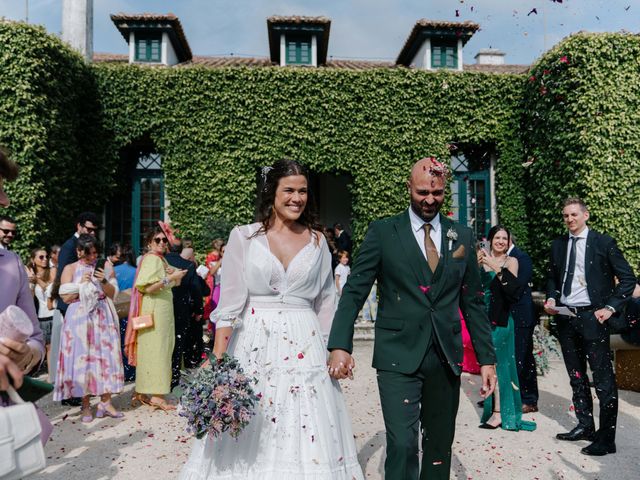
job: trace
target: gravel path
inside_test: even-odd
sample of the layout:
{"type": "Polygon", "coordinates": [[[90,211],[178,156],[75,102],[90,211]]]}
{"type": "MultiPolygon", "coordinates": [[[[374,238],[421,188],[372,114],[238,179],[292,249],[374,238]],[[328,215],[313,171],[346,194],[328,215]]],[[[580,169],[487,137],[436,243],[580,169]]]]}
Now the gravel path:
{"type": "MultiPolygon", "coordinates": [[[[502,479],[637,480],[640,476],[640,457],[638,453],[638,437],[640,430],[640,393],[621,391],[617,442],[618,454],[601,457],[586,457],[579,452],[586,442],[560,442],[555,439],[555,434],[573,428],[574,418],[570,410],[570,389],[562,361],[556,359],[551,362],[552,372],[539,379],[541,394],[540,402],[541,412],[526,417],[537,422],[539,428],[534,432],[489,431],[478,429],[480,409],[475,406],[480,385],[477,376],[463,374],[461,400],[458,418],[451,478],[458,480],[502,479]]],[[[45,480],[160,479],[175,479],[189,453],[191,440],[184,432],[184,420],[176,414],[150,410],[144,407],[131,410],[128,406],[133,385],[127,385],[125,393],[114,399],[114,404],[126,412],[124,420],[102,419],[87,425],[80,423],[79,408],[70,409],[53,403],[49,396],[39,403],[55,424],[54,433],[46,448],[48,468],[33,478],[45,480]]],[[[354,354],[357,362],[356,378],[354,382],[343,381],[342,386],[351,412],[359,457],[367,479],[376,480],[383,478],[385,436],[374,371],[370,366],[373,342],[357,342],[354,354]]]]}

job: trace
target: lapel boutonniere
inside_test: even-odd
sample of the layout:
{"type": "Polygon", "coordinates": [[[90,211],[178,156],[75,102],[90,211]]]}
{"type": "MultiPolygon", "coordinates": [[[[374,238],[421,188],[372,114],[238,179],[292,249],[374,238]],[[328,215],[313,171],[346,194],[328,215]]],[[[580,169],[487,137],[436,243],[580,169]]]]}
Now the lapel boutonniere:
{"type": "Polygon", "coordinates": [[[449,251],[453,250],[452,249],[453,241],[457,241],[458,237],[457,231],[452,227],[451,226],[448,230],[446,235],[449,241],[448,246],[449,251]]]}

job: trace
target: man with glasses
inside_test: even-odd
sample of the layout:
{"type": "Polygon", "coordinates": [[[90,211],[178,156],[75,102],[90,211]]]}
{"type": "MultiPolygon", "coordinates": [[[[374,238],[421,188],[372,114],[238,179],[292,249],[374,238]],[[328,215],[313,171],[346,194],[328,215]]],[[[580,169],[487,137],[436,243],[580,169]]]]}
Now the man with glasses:
{"type": "MultiPolygon", "coordinates": [[[[58,264],[55,285],[59,287],[61,275],[66,265],[76,262],[78,260],[77,253],[77,245],[78,239],[81,234],[88,234],[93,236],[97,236],[98,228],[98,218],[96,214],[92,212],[83,212],[78,217],[76,221],[76,232],[61,246],[58,256],[58,264]]],[[[56,307],[59,311],[61,315],[54,315],[54,320],[52,325],[51,354],[52,364],[51,373],[54,379],[57,367],[57,362],[59,347],[60,334],[62,326],[61,318],[65,315],[68,305],[58,298],[56,307]]],[[[81,402],[79,398],[74,398],[61,401],[63,405],[79,406],[81,402]]]]}
{"type": "Polygon", "coordinates": [[[12,218],[8,216],[0,216],[0,249],[4,249],[9,250],[12,243],[16,236],[17,230],[16,221],[12,218]]]}

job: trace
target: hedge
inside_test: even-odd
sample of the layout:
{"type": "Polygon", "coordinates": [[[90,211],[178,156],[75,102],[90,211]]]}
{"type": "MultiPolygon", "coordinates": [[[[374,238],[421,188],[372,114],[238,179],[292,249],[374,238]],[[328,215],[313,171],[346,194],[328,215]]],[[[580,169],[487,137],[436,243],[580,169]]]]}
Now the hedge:
{"type": "Polygon", "coordinates": [[[562,200],[569,196],[581,196],[589,206],[591,217],[588,224],[595,229],[612,235],[634,268],[638,268],[640,256],[640,114],[640,38],[635,35],[620,33],[593,34],[579,33],[568,38],[546,53],[532,69],[524,91],[523,140],[526,147],[528,184],[536,186],[528,196],[528,209],[531,220],[531,238],[541,239],[530,244],[539,277],[543,271],[551,238],[566,231],[561,214],[562,200]]]}

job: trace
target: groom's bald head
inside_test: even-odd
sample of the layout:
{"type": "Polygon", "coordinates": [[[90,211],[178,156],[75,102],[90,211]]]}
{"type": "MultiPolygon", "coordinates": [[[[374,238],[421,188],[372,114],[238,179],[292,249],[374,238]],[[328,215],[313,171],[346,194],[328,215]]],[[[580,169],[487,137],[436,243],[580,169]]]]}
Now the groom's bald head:
{"type": "Polygon", "coordinates": [[[414,212],[426,222],[431,221],[438,213],[443,203],[445,191],[447,167],[433,157],[427,157],[417,161],[413,166],[407,185],[411,198],[411,207],[414,212]]]}

